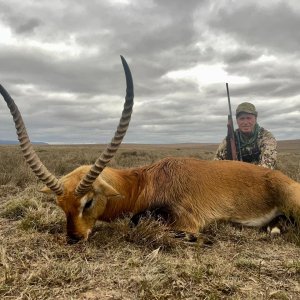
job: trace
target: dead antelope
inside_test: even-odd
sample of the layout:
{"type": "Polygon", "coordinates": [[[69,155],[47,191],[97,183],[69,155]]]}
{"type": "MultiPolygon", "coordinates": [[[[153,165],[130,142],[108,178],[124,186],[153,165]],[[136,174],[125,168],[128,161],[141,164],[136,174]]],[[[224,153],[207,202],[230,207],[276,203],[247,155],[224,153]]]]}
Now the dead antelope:
{"type": "Polygon", "coordinates": [[[215,220],[226,220],[250,226],[263,226],[281,213],[293,216],[298,220],[300,219],[300,184],[280,172],[249,164],[235,161],[205,161],[192,158],[167,158],[150,165],[136,168],[122,169],[113,169],[106,166],[117,150],[127,130],[132,112],[133,100],[133,84],[131,74],[126,62],[122,57],[127,86],[126,100],[118,128],[111,142],[92,166],[87,165],[79,167],[59,180],[48,171],[38,158],[30,142],[20,113],[13,100],[1,85],[0,91],[6,102],[14,119],[20,144],[26,160],[33,171],[47,186],[41,191],[48,193],[56,193],[57,203],[65,212],[67,221],[67,236],[69,242],[75,242],[81,239],[87,239],[97,220],[110,221],[127,213],[133,213],[133,222],[137,222],[140,216],[147,211],[152,212],[166,221],[170,229],[195,235],[205,226],[215,220]]]}

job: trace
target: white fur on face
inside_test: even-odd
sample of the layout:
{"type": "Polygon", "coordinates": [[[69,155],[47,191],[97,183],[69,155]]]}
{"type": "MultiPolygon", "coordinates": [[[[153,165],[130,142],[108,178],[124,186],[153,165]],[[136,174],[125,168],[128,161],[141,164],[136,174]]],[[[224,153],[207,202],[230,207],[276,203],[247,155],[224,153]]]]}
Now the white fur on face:
{"type": "Polygon", "coordinates": [[[89,239],[88,238],[92,230],[90,229],[88,229],[84,238],[85,241],[89,239]]]}
{"type": "MultiPolygon", "coordinates": [[[[93,194],[92,196],[89,192],[88,194],[81,198],[80,201],[79,213],[79,217],[82,218],[83,211],[85,206],[87,202],[91,200],[93,198],[93,194]]],[[[91,208],[94,204],[94,199],[93,202],[92,201],[91,208]]]]}

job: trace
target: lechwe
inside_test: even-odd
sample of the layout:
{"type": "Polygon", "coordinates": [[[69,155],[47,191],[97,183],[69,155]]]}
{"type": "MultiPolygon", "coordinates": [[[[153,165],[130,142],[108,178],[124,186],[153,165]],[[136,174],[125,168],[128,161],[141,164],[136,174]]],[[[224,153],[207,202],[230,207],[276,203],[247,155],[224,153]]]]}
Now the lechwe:
{"type": "Polygon", "coordinates": [[[92,166],[85,165],[58,179],[48,171],[39,159],[30,142],[20,113],[13,100],[1,85],[0,90],[13,116],[22,150],[27,162],[38,178],[44,182],[46,186],[42,191],[56,193],[57,203],[64,211],[67,219],[67,234],[69,242],[75,242],[81,239],[87,239],[97,220],[110,221],[127,213],[132,213],[134,222],[138,221],[139,217],[147,211],[151,212],[165,220],[172,230],[189,233],[190,237],[196,235],[204,226],[215,220],[226,220],[250,226],[263,226],[282,213],[294,216],[296,220],[300,220],[300,184],[280,172],[245,163],[233,161],[204,161],[191,158],[167,158],[150,165],[136,168],[124,169],[113,169],[106,166],[117,150],[127,130],[132,112],[133,100],[133,84],[130,69],[122,56],[122,61],[126,77],[127,87],[126,100],[118,128],[111,142],[92,166]]]}

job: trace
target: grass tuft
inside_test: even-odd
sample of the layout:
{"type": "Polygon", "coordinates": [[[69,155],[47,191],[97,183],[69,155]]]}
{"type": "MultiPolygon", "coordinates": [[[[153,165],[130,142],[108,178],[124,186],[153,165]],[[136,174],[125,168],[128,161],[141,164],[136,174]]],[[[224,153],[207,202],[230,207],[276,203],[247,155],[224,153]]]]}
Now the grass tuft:
{"type": "Polygon", "coordinates": [[[13,220],[18,220],[24,217],[27,213],[28,209],[33,208],[37,208],[38,204],[37,203],[34,199],[25,199],[19,198],[21,199],[14,199],[10,201],[5,205],[3,210],[0,212],[0,216],[6,218],[13,220]]]}

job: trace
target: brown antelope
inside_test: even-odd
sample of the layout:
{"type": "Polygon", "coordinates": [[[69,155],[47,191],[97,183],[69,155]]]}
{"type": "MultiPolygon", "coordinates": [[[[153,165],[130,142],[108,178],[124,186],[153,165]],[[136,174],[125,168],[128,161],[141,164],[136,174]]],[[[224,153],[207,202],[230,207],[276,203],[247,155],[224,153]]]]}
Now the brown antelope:
{"type": "Polygon", "coordinates": [[[67,222],[67,236],[69,242],[75,242],[81,239],[87,239],[97,220],[110,221],[127,213],[132,213],[135,224],[146,211],[153,212],[158,216],[163,218],[172,230],[189,233],[196,236],[204,226],[215,220],[226,220],[250,226],[263,226],[281,213],[293,216],[298,220],[300,219],[300,184],[280,172],[246,163],[234,161],[205,161],[192,158],[166,158],[147,166],[125,169],[113,169],[106,166],[117,150],[127,130],[131,115],[133,103],[133,84],[130,70],[125,60],[121,57],[126,77],[127,87],[126,100],[118,128],[111,142],[92,166],[88,165],[81,166],[58,180],[45,167],[39,159],[30,142],[20,113],[13,100],[1,85],[0,91],[6,102],[14,119],[21,148],[27,162],[37,177],[43,181],[46,186],[42,191],[47,193],[52,192],[56,194],[57,204],[65,211],[67,222]]]}

